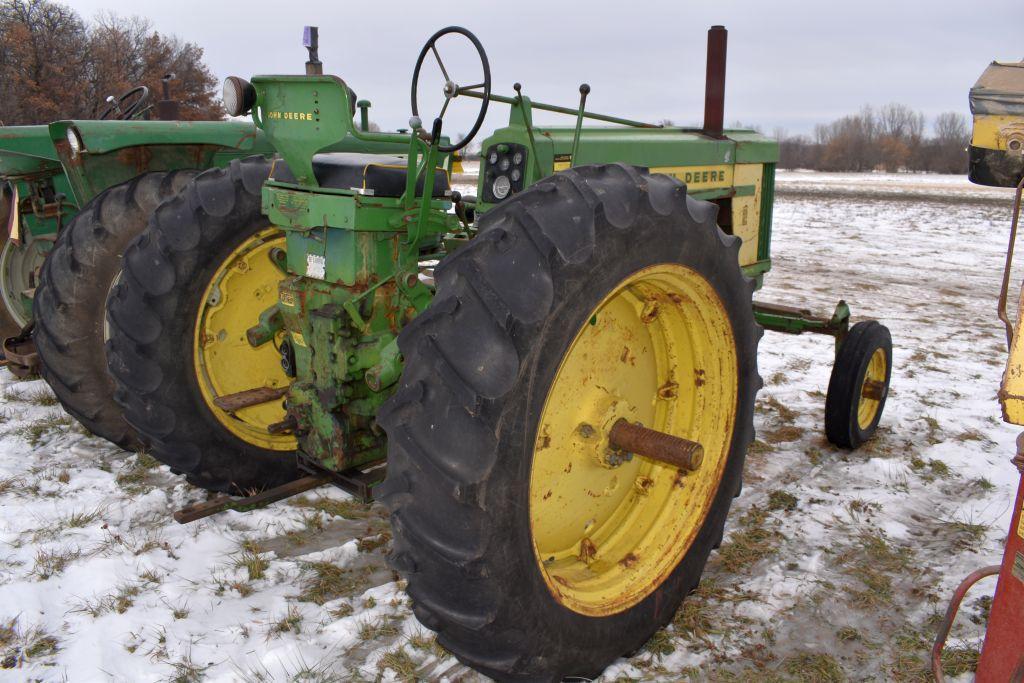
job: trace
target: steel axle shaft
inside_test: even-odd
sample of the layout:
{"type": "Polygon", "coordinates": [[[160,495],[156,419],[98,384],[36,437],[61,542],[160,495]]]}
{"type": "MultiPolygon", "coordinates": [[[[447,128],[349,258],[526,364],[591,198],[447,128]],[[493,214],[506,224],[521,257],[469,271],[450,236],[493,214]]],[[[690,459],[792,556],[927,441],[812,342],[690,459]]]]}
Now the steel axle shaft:
{"type": "Polygon", "coordinates": [[[638,424],[631,423],[624,418],[620,418],[614,424],[609,434],[609,441],[612,447],[665,463],[686,470],[693,471],[699,468],[703,460],[704,453],[702,444],[651,429],[638,424]]]}

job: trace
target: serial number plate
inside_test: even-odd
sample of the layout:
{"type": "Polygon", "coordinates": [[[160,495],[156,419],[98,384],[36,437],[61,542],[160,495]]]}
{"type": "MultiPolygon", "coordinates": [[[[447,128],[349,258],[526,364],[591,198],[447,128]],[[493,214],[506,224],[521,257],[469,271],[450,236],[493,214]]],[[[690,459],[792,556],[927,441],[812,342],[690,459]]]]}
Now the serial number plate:
{"type": "Polygon", "coordinates": [[[326,260],[324,256],[310,253],[311,254],[307,254],[307,263],[306,276],[322,280],[325,278],[326,270],[326,260]]]}

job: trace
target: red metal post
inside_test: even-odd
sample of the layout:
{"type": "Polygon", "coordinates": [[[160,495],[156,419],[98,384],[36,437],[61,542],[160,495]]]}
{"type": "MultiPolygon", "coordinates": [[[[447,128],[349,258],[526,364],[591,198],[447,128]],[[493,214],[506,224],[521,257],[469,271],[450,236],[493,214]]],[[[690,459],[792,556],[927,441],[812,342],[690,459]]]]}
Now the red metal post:
{"type": "Polygon", "coordinates": [[[712,137],[721,138],[724,127],[724,106],[727,44],[727,31],[724,26],[717,25],[711,27],[708,32],[705,102],[703,133],[712,137]]]}
{"type": "MultiPolygon", "coordinates": [[[[1014,462],[1022,474],[1015,501],[1015,505],[998,581],[990,613],[987,630],[975,679],[977,683],[1001,683],[1024,680],[1024,517],[1021,512],[1024,507],[1024,457],[1019,452],[1014,462]]],[[[1018,450],[1023,445],[1019,437],[1018,450]]]]}

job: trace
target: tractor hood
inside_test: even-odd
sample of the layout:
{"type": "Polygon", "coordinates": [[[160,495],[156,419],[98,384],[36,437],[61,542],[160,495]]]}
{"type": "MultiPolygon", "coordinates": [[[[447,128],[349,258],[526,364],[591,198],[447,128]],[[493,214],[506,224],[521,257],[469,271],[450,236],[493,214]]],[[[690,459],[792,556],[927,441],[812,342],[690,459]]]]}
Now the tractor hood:
{"type": "Polygon", "coordinates": [[[252,123],[240,121],[177,121],[67,120],[48,124],[49,137],[67,174],[76,200],[80,206],[109,187],[124,182],[146,172],[185,169],[204,169],[228,163],[231,159],[257,154],[269,155],[273,152],[263,134],[252,123]]]}
{"type": "Polygon", "coordinates": [[[0,178],[7,178],[59,171],[60,161],[50,137],[48,127],[44,125],[34,125],[30,126],[20,126],[0,127],[0,178]]]}
{"type": "Polygon", "coordinates": [[[168,144],[177,145],[206,145],[238,149],[258,153],[269,150],[269,146],[262,140],[263,136],[252,123],[240,121],[176,121],[66,120],[49,124],[49,136],[58,149],[68,140],[69,130],[73,129],[83,144],[83,152],[90,154],[103,154],[131,147],[168,144]]]}

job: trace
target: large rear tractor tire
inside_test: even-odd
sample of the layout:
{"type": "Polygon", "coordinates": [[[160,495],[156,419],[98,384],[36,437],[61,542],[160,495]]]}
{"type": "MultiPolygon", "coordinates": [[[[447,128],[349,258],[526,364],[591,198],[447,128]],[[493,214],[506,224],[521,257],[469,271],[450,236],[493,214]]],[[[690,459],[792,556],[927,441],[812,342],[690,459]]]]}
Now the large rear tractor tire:
{"type": "Polygon", "coordinates": [[[586,166],[559,173],[495,207],[482,220],[479,236],[439,265],[435,300],[398,338],[406,365],[397,391],[378,416],[389,437],[388,472],[381,498],[390,511],[394,537],[392,565],[406,579],[415,614],[462,661],[495,679],[557,681],[567,676],[594,677],[616,658],[640,647],[674,615],[684,597],[696,587],[712,548],[719,542],[753,436],[753,404],[760,383],[755,356],[761,332],[752,314],[753,283],[738,267],[739,240],[716,227],[716,206],[690,198],[679,181],[624,165],[586,166]],[[623,419],[702,444],[704,459],[693,472],[610,447],[610,426],[623,419]]]}
{"type": "Polygon", "coordinates": [[[194,171],[144,173],[130,181],[110,188],[95,197],[59,235],[53,250],[45,261],[34,300],[35,324],[33,337],[39,356],[41,373],[64,408],[91,432],[129,450],[139,448],[136,432],[124,421],[121,407],[113,400],[114,384],[107,367],[104,345],[106,329],[105,318],[107,297],[121,270],[122,255],[130,242],[145,228],[151,214],[161,203],[174,196],[196,175],[194,171]]]}
{"type": "Polygon", "coordinates": [[[156,210],[147,228],[125,253],[123,276],[112,292],[109,305],[110,336],[106,356],[117,387],[115,398],[153,456],[168,465],[198,487],[236,494],[247,494],[286,483],[298,476],[294,434],[271,434],[267,427],[285,418],[281,394],[291,381],[282,370],[276,339],[253,348],[245,332],[259,322],[259,315],[277,302],[278,283],[285,275],[282,262],[284,237],[261,213],[260,189],[269,174],[270,162],[254,157],[201,173],[179,195],[156,210]],[[216,400],[258,388],[268,397],[263,403],[230,409],[221,408],[216,400]]]}

